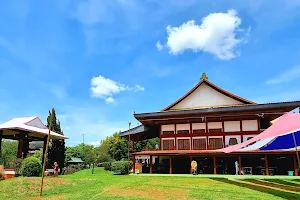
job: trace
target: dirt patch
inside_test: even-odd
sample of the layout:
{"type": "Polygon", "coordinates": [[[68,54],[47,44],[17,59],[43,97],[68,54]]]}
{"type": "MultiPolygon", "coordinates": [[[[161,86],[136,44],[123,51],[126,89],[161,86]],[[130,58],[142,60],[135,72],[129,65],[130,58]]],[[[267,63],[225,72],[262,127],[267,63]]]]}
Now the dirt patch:
{"type": "Polygon", "coordinates": [[[152,188],[144,186],[138,186],[134,188],[130,187],[131,188],[122,188],[114,186],[113,187],[109,187],[105,189],[106,193],[113,195],[115,195],[125,197],[139,197],[143,198],[152,199],[169,200],[170,199],[175,200],[179,199],[181,200],[190,199],[192,198],[188,198],[189,190],[182,189],[178,188],[152,188]]]}
{"type": "Polygon", "coordinates": [[[82,178],[78,180],[82,181],[95,181],[97,179],[84,178],[82,178]]]}
{"type": "Polygon", "coordinates": [[[37,196],[36,197],[28,198],[28,200],[47,200],[45,199],[50,200],[60,200],[66,197],[66,195],[57,195],[54,197],[49,197],[51,198],[45,197],[47,198],[43,197],[37,196]]]}

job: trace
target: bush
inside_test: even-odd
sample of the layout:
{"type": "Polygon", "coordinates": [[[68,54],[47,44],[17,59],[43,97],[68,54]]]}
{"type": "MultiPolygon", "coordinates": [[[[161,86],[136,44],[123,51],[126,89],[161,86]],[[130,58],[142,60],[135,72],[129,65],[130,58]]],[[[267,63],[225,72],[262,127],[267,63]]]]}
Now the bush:
{"type": "Polygon", "coordinates": [[[42,167],[40,159],[33,157],[27,157],[29,158],[25,158],[22,164],[21,172],[23,176],[28,176],[26,177],[35,176],[39,176],[42,170],[42,167]]]}
{"type": "Polygon", "coordinates": [[[104,170],[108,170],[111,171],[111,162],[103,162],[103,164],[104,170]]]}
{"type": "Polygon", "coordinates": [[[19,176],[22,165],[23,159],[19,158],[16,159],[11,162],[12,163],[12,167],[13,167],[16,173],[17,176],[18,174],[19,176]]]}
{"type": "Polygon", "coordinates": [[[6,177],[5,171],[3,165],[0,165],[0,181],[3,180],[7,179],[6,178],[6,177]]]}
{"type": "MultiPolygon", "coordinates": [[[[114,161],[116,162],[112,162],[111,165],[111,170],[116,174],[127,174],[128,172],[128,161],[114,161]]],[[[132,166],[132,161],[129,162],[130,166],[129,166],[131,170],[132,166]]]]}

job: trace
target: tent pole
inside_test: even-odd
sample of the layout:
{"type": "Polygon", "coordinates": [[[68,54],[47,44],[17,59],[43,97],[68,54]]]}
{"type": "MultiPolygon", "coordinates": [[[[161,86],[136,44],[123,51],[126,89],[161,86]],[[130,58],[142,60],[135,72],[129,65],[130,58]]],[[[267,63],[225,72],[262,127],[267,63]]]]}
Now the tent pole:
{"type": "Polygon", "coordinates": [[[52,121],[54,112],[54,108],[52,108],[52,110],[50,118],[50,122],[48,130],[48,136],[47,140],[45,153],[44,156],[43,167],[42,176],[41,185],[40,192],[40,196],[42,196],[43,188],[44,175],[47,155],[48,151],[49,143],[50,139],[50,135],[52,126],[52,121]]]}
{"type": "Polygon", "coordinates": [[[296,152],[297,159],[298,165],[298,171],[300,168],[299,155],[298,148],[297,150],[298,144],[297,146],[296,138],[294,134],[294,131],[292,134],[295,148],[296,152]]]}

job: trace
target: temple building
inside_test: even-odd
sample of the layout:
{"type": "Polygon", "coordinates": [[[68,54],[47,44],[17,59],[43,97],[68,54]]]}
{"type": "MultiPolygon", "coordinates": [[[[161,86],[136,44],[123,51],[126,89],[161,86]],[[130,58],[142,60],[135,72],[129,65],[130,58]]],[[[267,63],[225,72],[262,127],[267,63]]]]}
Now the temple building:
{"type": "MultiPolygon", "coordinates": [[[[134,113],[134,116],[142,125],[130,129],[121,133],[121,136],[125,137],[133,141],[132,154],[132,158],[135,163],[142,159],[146,159],[147,172],[152,173],[191,173],[191,163],[194,159],[198,164],[197,173],[210,174],[236,174],[236,166],[238,166],[238,174],[266,174],[287,175],[288,172],[293,172],[294,175],[298,175],[298,170],[295,149],[285,150],[254,150],[249,147],[257,141],[255,138],[267,129],[283,115],[288,112],[300,107],[300,101],[269,103],[259,104],[231,93],[221,88],[209,81],[204,72],[199,83],[179,99],[170,105],[158,112],[144,113],[134,113]],[[157,137],[161,138],[159,143],[157,149],[134,152],[134,142],[157,137]],[[243,144],[247,141],[252,142],[247,145],[251,150],[226,152],[226,148],[239,144],[243,144]]],[[[133,170],[135,171],[135,164],[133,170]]]]}

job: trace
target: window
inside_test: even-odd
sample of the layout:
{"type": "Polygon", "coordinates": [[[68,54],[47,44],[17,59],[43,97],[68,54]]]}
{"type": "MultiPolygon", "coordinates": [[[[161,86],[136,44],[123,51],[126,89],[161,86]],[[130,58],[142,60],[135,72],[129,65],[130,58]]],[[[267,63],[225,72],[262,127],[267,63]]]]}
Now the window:
{"type": "Polygon", "coordinates": [[[204,138],[200,138],[198,139],[193,139],[193,149],[196,150],[206,150],[206,139],[204,138]]]}
{"type": "Polygon", "coordinates": [[[209,138],[209,149],[219,149],[223,148],[223,139],[221,138],[209,138]]]}
{"type": "Polygon", "coordinates": [[[171,140],[163,140],[163,150],[173,150],[174,148],[174,140],[173,139],[171,140]]]}
{"type": "Polygon", "coordinates": [[[198,134],[205,133],[205,129],[194,129],[193,132],[193,134],[198,134]]]}
{"type": "Polygon", "coordinates": [[[177,134],[189,134],[189,130],[179,130],[178,129],[177,134]]]}
{"type": "Polygon", "coordinates": [[[174,134],[174,131],[163,131],[164,136],[166,134],[174,134]]]}
{"type": "Polygon", "coordinates": [[[190,140],[188,139],[178,139],[178,150],[189,150],[190,148],[190,140]]]}
{"type": "Polygon", "coordinates": [[[233,145],[238,144],[238,142],[236,138],[230,138],[229,141],[229,146],[233,145]]]}
{"type": "Polygon", "coordinates": [[[209,129],[210,134],[211,133],[218,132],[222,132],[222,128],[211,128],[213,129],[209,129]]]}

